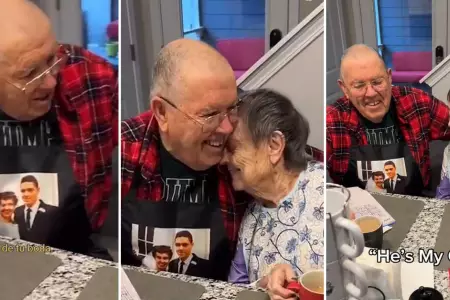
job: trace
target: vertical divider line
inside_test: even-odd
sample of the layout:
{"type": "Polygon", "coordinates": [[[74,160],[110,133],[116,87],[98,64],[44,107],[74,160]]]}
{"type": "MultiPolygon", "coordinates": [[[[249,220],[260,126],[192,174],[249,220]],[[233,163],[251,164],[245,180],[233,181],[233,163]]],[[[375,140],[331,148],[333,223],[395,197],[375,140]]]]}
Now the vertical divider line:
{"type": "MultiPolygon", "coordinates": [[[[324,0],[324,36],[323,57],[324,61],[323,66],[323,90],[324,88],[323,97],[323,118],[324,122],[323,126],[324,134],[323,133],[324,139],[323,151],[324,153],[324,185],[323,194],[324,206],[323,204],[324,210],[323,230],[324,236],[324,247],[323,252],[324,250],[324,284],[323,286],[324,290],[324,294],[326,297],[326,289],[327,277],[326,270],[327,266],[326,261],[327,263],[326,238],[326,219],[325,215],[326,209],[326,178],[327,180],[326,153],[326,110],[327,100],[326,102],[327,94],[326,88],[327,86],[326,82],[327,76],[326,46],[327,42],[327,28],[326,24],[327,20],[327,6],[326,4],[327,0],[324,0]]],[[[336,0],[329,0],[334,1],[336,0]]]]}
{"type": "MultiPolygon", "coordinates": [[[[121,75],[122,69],[120,64],[121,62],[121,55],[122,51],[121,46],[121,38],[122,34],[121,30],[122,14],[122,1],[129,1],[127,0],[118,0],[118,19],[119,17],[118,28],[119,32],[118,33],[119,38],[118,49],[119,57],[118,62],[118,125],[117,123],[118,128],[117,133],[118,131],[118,152],[118,167],[117,165],[118,170],[117,174],[118,178],[118,186],[117,190],[118,196],[118,211],[117,215],[118,229],[118,286],[118,299],[121,299],[121,284],[122,280],[121,271],[121,211],[122,202],[121,195],[121,136],[121,127],[122,113],[121,80],[121,75]]],[[[126,6],[130,3],[126,2],[126,6]]]]}

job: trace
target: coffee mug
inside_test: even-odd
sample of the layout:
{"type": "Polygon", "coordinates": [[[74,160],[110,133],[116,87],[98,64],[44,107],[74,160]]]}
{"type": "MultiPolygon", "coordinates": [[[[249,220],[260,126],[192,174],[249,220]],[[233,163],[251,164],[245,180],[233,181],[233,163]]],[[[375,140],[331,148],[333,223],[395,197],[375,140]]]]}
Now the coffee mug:
{"type": "MultiPolygon", "coordinates": [[[[358,225],[349,219],[349,209],[350,191],[344,187],[334,184],[327,183],[326,208],[327,233],[326,237],[327,263],[327,269],[332,268],[332,272],[336,278],[329,278],[327,275],[327,285],[333,286],[326,298],[331,300],[334,296],[330,297],[334,290],[340,294],[344,292],[353,297],[360,298],[366,294],[368,288],[367,279],[363,270],[358,264],[352,261],[363,253],[365,245],[364,238],[358,225]],[[342,289],[338,287],[339,285],[343,285],[342,289]]],[[[335,295],[339,298],[341,296],[335,295]]]]}
{"type": "Polygon", "coordinates": [[[355,219],[355,223],[359,226],[364,238],[365,242],[365,246],[371,248],[382,249],[383,241],[383,225],[382,221],[378,218],[373,216],[362,216],[362,217],[355,219]]]}
{"type": "Polygon", "coordinates": [[[300,299],[305,300],[324,300],[324,273],[321,269],[316,271],[310,271],[302,275],[300,279],[300,284],[301,286],[299,292],[300,299]]]}

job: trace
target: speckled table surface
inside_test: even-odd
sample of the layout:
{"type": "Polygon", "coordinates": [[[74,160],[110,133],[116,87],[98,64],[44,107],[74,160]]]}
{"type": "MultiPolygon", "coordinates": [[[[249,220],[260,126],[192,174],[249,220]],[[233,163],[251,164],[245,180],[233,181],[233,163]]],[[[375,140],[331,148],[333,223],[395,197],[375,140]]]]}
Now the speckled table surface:
{"type": "MultiPolygon", "coordinates": [[[[117,263],[96,259],[90,257],[61,250],[51,249],[47,254],[57,256],[63,263],[58,267],[23,300],[35,300],[39,299],[60,300],[73,300],[77,299],[92,277],[99,268],[108,266],[117,267],[117,263]]],[[[205,287],[206,291],[200,299],[207,300],[235,299],[238,293],[245,290],[257,290],[250,287],[238,285],[234,285],[224,282],[216,281],[177,274],[165,273],[156,273],[147,269],[124,266],[124,268],[136,270],[141,272],[184,281],[201,285],[205,287]]],[[[29,245],[27,242],[6,237],[0,237],[0,241],[9,243],[13,245],[29,245]]]]}
{"type": "Polygon", "coordinates": [[[174,279],[182,280],[182,281],[201,285],[205,287],[206,291],[199,300],[221,300],[236,299],[239,292],[247,290],[254,291],[258,291],[258,289],[247,286],[231,284],[226,282],[210,280],[209,279],[194,277],[178,274],[165,272],[161,272],[157,273],[148,269],[144,268],[124,266],[124,270],[125,269],[135,270],[144,273],[161,276],[174,279]]]}
{"type": "MultiPolygon", "coordinates": [[[[102,267],[109,266],[117,266],[115,263],[91,258],[86,256],[55,249],[52,249],[48,254],[53,255],[61,259],[62,264],[56,269],[27,296],[24,300],[44,299],[67,300],[75,300],[79,295],[97,270],[102,267]]],[[[412,200],[424,202],[425,206],[419,214],[406,237],[401,244],[399,248],[412,252],[417,254],[419,249],[431,249],[435,246],[444,212],[445,205],[450,202],[441,200],[417,197],[398,195],[393,195],[396,197],[406,198],[412,200]]],[[[155,275],[176,279],[201,285],[205,287],[206,291],[200,299],[203,300],[235,299],[239,292],[246,290],[252,290],[252,288],[246,286],[234,285],[223,282],[215,281],[176,274],[166,273],[159,273],[155,275]]],[[[444,271],[435,270],[435,288],[441,292],[445,299],[450,299],[448,273],[444,271]]],[[[27,242],[4,237],[0,237],[0,241],[10,243],[14,245],[28,244],[27,242]]],[[[143,268],[125,267],[126,268],[137,270],[144,273],[155,274],[154,272],[143,268]]]]}
{"type": "MultiPolygon", "coordinates": [[[[27,296],[24,300],[46,299],[71,300],[77,299],[81,292],[87,284],[98,268],[109,266],[117,266],[113,262],[96,259],[86,256],[56,249],[50,249],[50,251],[45,253],[50,255],[54,255],[62,261],[62,264],[58,267],[27,296]]],[[[9,243],[15,246],[18,245],[28,245],[29,243],[25,241],[12,239],[7,237],[0,237],[0,241],[9,243]]]]}
{"type": "MultiPolygon", "coordinates": [[[[440,229],[440,225],[444,214],[444,208],[450,201],[419,197],[400,195],[388,195],[395,197],[424,202],[424,207],[417,217],[416,221],[414,222],[405,238],[398,249],[403,249],[416,255],[415,259],[416,261],[420,249],[434,249],[440,229]]],[[[449,287],[448,272],[444,271],[434,270],[435,288],[440,291],[445,299],[450,299],[449,287]]]]}

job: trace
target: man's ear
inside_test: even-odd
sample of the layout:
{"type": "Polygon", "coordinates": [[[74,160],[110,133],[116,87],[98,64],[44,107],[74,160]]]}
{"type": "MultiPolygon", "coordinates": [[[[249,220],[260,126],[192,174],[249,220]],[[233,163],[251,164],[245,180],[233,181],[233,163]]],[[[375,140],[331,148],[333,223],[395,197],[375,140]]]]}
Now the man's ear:
{"type": "Polygon", "coordinates": [[[390,68],[387,69],[388,79],[389,85],[392,85],[392,69],[390,68]]]}
{"type": "Polygon", "coordinates": [[[349,95],[346,88],[344,83],[342,79],[338,79],[338,81],[337,82],[342,92],[348,100],[349,98],[350,100],[349,95]]]}
{"type": "Polygon", "coordinates": [[[150,100],[150,108],[154,115],[158,123],[159,128],[162,132],[166,132],[168,128],[168,121],[167,110],[165,104],[162,100],[162,99],[156,96],[153,96],[150,100]]]}
{"type": "Polygon", "coordinates": [[[276,132],[273,132],[267,146],[268,148],[269,158],[272,165],[276,165],[281,159],[283,156],[284,151],[285,147],[285,138],[283,134],[279,131],[274,131],[276,132]]]}

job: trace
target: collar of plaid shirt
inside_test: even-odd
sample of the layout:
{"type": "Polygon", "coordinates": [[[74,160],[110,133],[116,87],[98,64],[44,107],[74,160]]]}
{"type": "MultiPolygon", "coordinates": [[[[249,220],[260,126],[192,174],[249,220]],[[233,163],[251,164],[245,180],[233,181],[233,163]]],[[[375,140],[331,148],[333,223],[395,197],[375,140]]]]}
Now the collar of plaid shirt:
{"type": "MultiPolygon", "coordinates": [[[[430,167],[429,144],[431,140],[450,140],[450,132],[448,128],[449,118],[449,108],[442,102],[422,90],[408,87],[392,86],[392,96],[395,106],[398,124],[402,135],[420,169],[424,185],[427,186],[430,178],[430,167]]],[[[334,181],[341,184],[343,177],[347,171],[350,158],[350,150],[352,146],[351,135],[359,142],[358,146],[368,144],[363,125],[360,121],[360,117],[358,112],[348,99],[342,98],[335,103],[327,107],[326,128],[327,150],[327,168],[334,181]]]]}
{"type": "Polygon", "coordinates": [[[117,74],[113,67],[103,59],[77,46],[62,45],[72,53],[66,65],[60,72],[58,76],[58,82],[55,93],[55,106],[62,138],[72,166],[76,181],[81,187],[85,200],[85,207],[93,230],[98,230],[103,224],[107,216],[108,204],[112,189],[112,159],[113,151],[118,142],[118,119],[117,74]]]}

